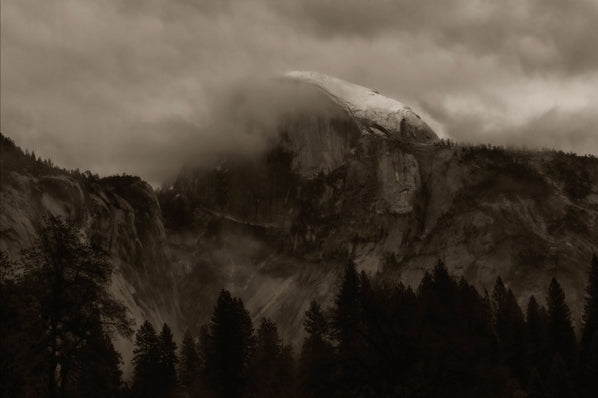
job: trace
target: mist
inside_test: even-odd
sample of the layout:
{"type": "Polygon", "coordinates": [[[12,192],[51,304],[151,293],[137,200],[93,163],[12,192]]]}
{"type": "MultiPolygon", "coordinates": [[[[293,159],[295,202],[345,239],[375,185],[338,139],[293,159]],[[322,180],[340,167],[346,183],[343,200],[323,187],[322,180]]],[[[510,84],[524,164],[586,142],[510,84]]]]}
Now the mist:
{"type": "Polygon", "coordinates": [[[377,2],[364,7],[362,1],[205,1],[175,0],[123,1],[58,0],[40,3],[32,0],[8,0],[1,3],[1,109],[0,130],[21,145],[66,168],[89,169],[102,175],[124,172],[139,175],[156,186],[177,173],[185,162],[200,162],[220,151],[253,152],[267,145],[282,108],[301,107],[301,96],[271,88],[271,82],[289,70],[315,70],[375,89],[410,106],[442,137],[479,142],[493,142],[598,154],[598,133],[591,121],[597,117],[598,58],[590,32],[598,23],[598,4],[593,0],[505,2],[455,0],[443,2],[401,0],[377,2]]]}

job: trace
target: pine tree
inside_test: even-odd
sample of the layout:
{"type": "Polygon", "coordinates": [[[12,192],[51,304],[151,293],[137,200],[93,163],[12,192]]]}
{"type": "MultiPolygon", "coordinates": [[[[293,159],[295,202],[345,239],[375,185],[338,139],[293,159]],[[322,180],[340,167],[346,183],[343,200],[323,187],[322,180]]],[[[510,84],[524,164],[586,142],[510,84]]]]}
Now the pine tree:
{"type": "Polygon", "coordinates": [[[160,392],[161,396],[167,397],[172,395],[176,386],[176,364],[178,361],[176,354],[177,347],[175,342],[174,342],[172,333],[168,325],[164,323],[158,339],[159,341],[159,356],[160,392]]]}
{"type": "Polygon", "coordinates": [[[332,393],[332,373],[334,361],[333,352],[333,348],[328,338],[329,332],[329,327],[328,322],[321,309],[320,305],[316,302],[312,301],[308,310],[306,311],[304,325],[306,336],[303,342],[301,353],[299,369],[299,377],[300,391],[302,396],[314,398],[321,397],[329,397],[332,393]]]}
{"type": "Polygon", "coordinates": [[[548,316],[545,308],[539,305],[533,295],[529,298],[526,314],[527,333],[530,359],[530,366],[538,371],[542,374],[546,374],[551,358],[546,354],[547,340],[548,316]]]}
{"type": "Polygon", "coordinates": [[[420,296],[424,295],[427,292],[431,290],[433,283],[433,281],[432,277],[428,271],[426,271],[418,287],[417,291],[417,295],[420,296]]]}
{"type": "MultiPolygon", "coordinates": [[[[406,389],[406,395],[430,396],[484,396],[492,377],[492,361],[497,355],[496,343],[489,319],[490,314],[484,300],[475,289],[462,279],[457,283],[450,275],[445,265],[440,260],[432,272],[430,280],[425,282],[426,287],[419,290],[415,315],[417,328],[403,340],[417,339],[417,351],[409,363],[410,367],[406,370],[414,373],[398,387],[406,389]],[[486,352],[484,357],[478,356],[481,351],[486,352]]],[[[406,326],[414,322],[407,320],[406,326]]]]}
{"type": "Polygon", "coordinates": [[[103,398],[120,396],[121,382],[122,373],[119,367],[122,361],[121,356],[115,349],[109,336],[99,331],[88,339],[79,359],[77,369],[77,384],[74,396],[103,398]]]}
{"type": "Polygon", "coordinates": [[[592,258],[590,269],[588,275],[588,281],[586,289],[586,293],[583,317],[583,328],[580,349],[580,362],[583,381],[582,382],[585,396],[598,396],[598,257],[594,254],[592,258]]]}
{"type": "Polygon", "coordinates": [[[193,397],[199,394],[200,359],[198,355],[194,340],[189,330],[187,330],[184,334],[179,354],[180,361],[178,367],[179,380],[184,393],[186,397],[193,397]]]}
{"type": "Polygon", "coordinates": [[[211,345],[210,340],[210,326],[205,324],[201,326],[196,349],[198,356],[199,360],[200,376],[203,377],[205,376],[206,367],[206,363],[208,359],[208,351],[211,345]]]}
{"type": "Polygon", "coordinates": [[[582,364],[582,386],[584,397],[596,397],[598,394],[598,336],[595,334],[590,345],[585,353],[585,360],[582,364]]]}
{"type": "Polygon", "coordinates": [[[348,262],[345,268],[342,283],[338,294],[335,301],[335,307],[333,323],[333,328],[334,336],[337,342],[337,351],[339,363],[339,368],[337,384],[337,393],[342,396],[357,396],[359,393],[359,387],[363,384],[358,381],[363,374],[360,370],[361,362],[359,359],[362,350],[360,338],[360,310],[359,277],[357,273],[353,262],[348,262]]]}
{"type": "Polygon", "coordinates": [[[545,309],[538,304],[536,299],[534,295],[531,295],[529,299],[527,307],[526,314],[528,333],[529,340],[534,341],[541,341],[543,337],[543,333],[546,327],[546,322],[545,315],[546,317],[545,309]]]}
{"type": "Polygon", "coordinates": [[[133,390],[136,396],[143,397],[155,395],[160,387],[160,352],[159,347],[160,343],[155,330],[149,322],[145,321],[137,332],[135,343],[133,363],[134,368],[133,381],[133,390]]]}
{"type": "Polygon", "coordinates": [[[483,296],[471,285],[461,278],[457,290],[454,308],[454,319],[450,327],[452,339],[448,344],[452,347],[452,351],[456,352],[451,371],[455,373],[455,379],[462,391],[481,396],[486,396],[490,393],[489,384],[493,382],[493,372],[500,357],[500,350],[492,324],[492,313],[490,309],[490,299],[487,293],[483,296]]]}
{"type": "Polygon", "coordinates": [[[276,324],[270,318],[262,318],[256,334],[256,342],[255,351],[252,362],[252,380],[257,397],[277,397],[282,396],[283,385],[281,384],[278,375],[282,350],[282,342],[280,338],[276,324]]]}
{"type": "Polygon", "coordinates": [[[558,353],[566,366],[571,367],[575,365],[577,353],[576,341],[574,331],[571,320],[571,312],[565,301],[565,294],[557,280],[552,278],[549,288],[547,297],[549,320],[548,331],[549,351],[552,357],[558,353]]]}
{"type": "Polygon", "coordinates": [[[353,262],[349,262],[345,267],[343,279],[340,289],[335,301],[334,328],[334,335],[338,343],[340,356],[351,353],[355,347],[358,334],[360,299],[359,292],[359,278],[353,262]]]}
{"type": "Polygon", "coordinates": [[[495,283],[492,293],[492,298],[494,309],[495,316],[500,307],[504,307],[504,303],[506,302],[507,290],[502,280],[499,276],[495,283]]]}
{"type": "Polygon", "coordinates": [[[241,396],[247,387],[247,370],[250,356],[254,346],[254,337],[251,319],[241,300],[237,298],[233,298],[228,291],[223,290],[220,294],[210,322],[206,362],[206,371],[211,386],[219,396],[229,398],[241,396]]]}
{"type": "Polygon", "coordinates": [[[598,257],[594,254],[592,258],[590,269],[588,275],[588,281],[586,289],[586,293],[583,317],[584,326],[582,334],[582,346],[586,344],[590,344],[596,333],[598,333],[598,257]]]}
{"type": "Polygon", "coordinates": [[[447,297],[451,295],[452,291],[451,291],[454,286],[454,282],[449,274],[448,270],[443,262],[440,259],[435,266],[432,273],[432,277],[435,288],[438,293],[442,296],[447,297]]]}
{"type": "Polygon", "coordinates": [[[35,308],[37,318],[44,333],[34,345],[45,357],[47,369],[47,394],[52,397],[69,395],[77,370],[84,358],[82,351],[90,346],[86,344],[93,338],[102,339],[105,332],[116,333],[127,338],[132,334],[131,321],[126,315],[126,309],[123,304],[113,299],[108,291],[113,267],[107,256],[96,239],[87,240],[81,235],[76,225],[64,219],[51,217],[40,233],[40,237],[34,247],[24,252],[22,259],[23,267],[22,281],[24,293],[21,301],[29,301],[30,308],[35,308]]]}
{"type": "Polygon", "coordinates": [[[207,366],[208,364],[209,352],[211,345],[210,328],[208,324],[205,324],[201,326],[196,347],[199,361],[199,372],[198,387],[202,394],[209,392],[212,388],[207,366]]]}
{"type": "Polygon", "coordinates": [[[277,357],[280,353],[282,348],[282,342],[280,338],[276,324],[269,318],[262,318],[257,331],[256,340],[256,350],[255,354],[257,358],[261,359],[263,363],[271,361],[277,357]]]}
{"type": "Polygon", "coordinates": [[[547,383],[548,397],[553,398],[564,398],[577,396],[572,382],[570,377],[569,370],[558,351],[553,358],[547,383]]]}
{"type": "Polygon", "coordinates": [[[513,293],[510,289],[507,290],[500,277],[498,278],[493,291],[493,297],[495,309],[495,325],[500,344],[505,356],[510,369],[521,385],[525,385],[529,378],[528,369],[526,328],[523,313],[517,302],[513,293]]]}
{"type": "Polygon", "coordinates": [[[11,271],[16,265],[0,250],[0,385],[0,396],[5,397],[48,396],[46,368],[47,364],[46,353],[35,346],[46,336],[45,326],[39,319],[39,314],[35,310],[37,301],[21,284],[11,271]]]}
{"type": "Polygon", "coordinates": [[[277,361],[277,368],[276,372],[277,376],[277,382],[279,386],[280,396],[290,397],[294,396],[297,390],[297,380],[296,376],[297,368],[292,346],[288,344],[283,345],[277,361]]]}

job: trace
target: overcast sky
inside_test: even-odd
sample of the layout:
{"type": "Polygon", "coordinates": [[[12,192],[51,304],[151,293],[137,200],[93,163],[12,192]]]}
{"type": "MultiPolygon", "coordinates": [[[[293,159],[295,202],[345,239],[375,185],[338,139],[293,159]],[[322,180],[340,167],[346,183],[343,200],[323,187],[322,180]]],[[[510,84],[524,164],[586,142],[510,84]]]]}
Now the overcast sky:
{"type": "Polygon", "coordinates": [[[598,49],[595,36],[598,23],[598,0],[238,0],[1,0],[1,131],[21,145],[68,168],[90,169],[103,174],[126,172],[137,174],[155,184],[177,172],[184,159],[205,157],[222,148],[246,145],[243,137],[213,123],[215,114],[225,116],[221,104],[255,82],[292,70],[317,70],[378,90],[407,104],[419,113],[440,135],[458,140],[559,148],[584,153],[598,154],[598,49]]]}

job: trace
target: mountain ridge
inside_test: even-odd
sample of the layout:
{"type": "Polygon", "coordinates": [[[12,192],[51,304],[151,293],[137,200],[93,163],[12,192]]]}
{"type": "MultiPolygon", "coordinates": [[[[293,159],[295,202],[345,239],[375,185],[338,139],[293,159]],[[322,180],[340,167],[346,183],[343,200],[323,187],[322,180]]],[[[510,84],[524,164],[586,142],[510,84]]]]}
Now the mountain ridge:
{"type": "Polygon", "coordinates": [[[208,319],[219,289],[224,287],[244,300],[253,317],[270,317],[279,325],[283,338],[299,345],[304,313],[312,298],[325,305],[333,302],[334,287],[347,260],[383,281],[399,280],[414,288],[440,257],[455,276],[467,276],[479,289],[489,288],[500,275],[521,302],[532,294],[542,298],[550,276],[557,276],[565,289],[574,315],[579,319],[586,265],[592,252],[598,252],[598,159],[559,152],[512,150],[486,145],[468,146],[441,140],[422,142],[369,133],[346,111],[286,120],[273,147],[252,158],[229,156],[213,167],[183,171],[169,189],[154,191],[138,177],[120,176],[105,178],[57,169],[27,159],[24,153],[2,136],[1,232],[0,247],[16,251],[30,243],[44,214],[62,214],[77,221],[88,231],[98,229],[111,244],[110,251],[120,270],[115,283],[116,292],[139,319],[148,318],[157,326],[165,320],[177,331],[187,327],[196,333],[208,319]]]}
{"type": "Polygon", "coordinates": [[[444,140],[423,143],[411,140],[391,139],[386,135],[365,133],[349,111],[344,119],[335,114],[313,116],[311,120],[291,120],[282,127],[279,143],[256,159],[243,162],[233,158],[213,169],[199,169],[181,174],[170,191],[158,194],[172,238],[180,228],[199,238],[186,244],[185,255],[179,260],[190,265],[201,256],[211,256],[212,269],[233,293],[247,300],[254,315],[271,317],[280,325],[284,336],[296,342],[300,320],[290,315],[304,312],[307,304],[297,297],[315,297],[325,305],[334,299],[307,274],[317,275],[324,286],[334,284],[341,264],[349,260],[383,280],[399,280],[414,288],[440,257],[454,275],[467,277],[480,289],[491,288],[498,276],[513,287],[521,304],[532,294],[542,298],[550,276],[558,276],[567,290],[573,314],[580,315],[585,270],[592,253],[598,250],[598,163],[595,157],[582,157],[555,151],[536,151],[504,148],[487,145],[460,145],[444,140]],[[221,257],[222,248],[212,248],[222,239],[229,254],[236,251],[234,239],[242,236],[244,255],[232,255],[232,262],[221,257]],[[168,215],[184,203],[184,223],[179,223],[168,215]],[[263,284],[251,287],[244,280],[226,276],[224,270],[263,284]],[[261,294],[270,288],[277,293],[268,299],[261,294]],[[274,278],[283,289],[268,287],[274,278]],[[286,315],[271,308],[286,308],[286,315]]]}
{"type": "Polygon", "coordinates": [[[384,136],[391,139],[428,143],[438,140],[438,136],[411,108],[396,100],[382,95],[376,91],[368,88],[317,72],[305,71],[292,71],[285,74],[286,78],[312,85],[319,88],[352,115],[359,123],[363,133],[384,136]]]}

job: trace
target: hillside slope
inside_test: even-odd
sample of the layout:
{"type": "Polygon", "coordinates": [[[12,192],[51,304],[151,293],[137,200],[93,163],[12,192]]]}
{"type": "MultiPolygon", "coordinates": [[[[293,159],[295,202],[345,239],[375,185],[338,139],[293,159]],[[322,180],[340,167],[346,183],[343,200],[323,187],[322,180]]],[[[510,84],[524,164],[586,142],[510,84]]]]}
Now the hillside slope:
{"type": "Polygon", "coordinates": [[[439,140],[406,140],[404,136],[363,132],[363,122],[341,104],[338,112],[290,121],[281,128],[280,140],[267,151],[250,159],[240,159],[232,155],[212,168],[185,169],[172,185],[158,194],[174,259],[186,273],[181,289],[183,309],[194,329],[206,320],[214,292],[205,293],[208,305],[197,299],[199,286],[225,286],[244,299],[255,316],[270,316],[280,325],[285,337],[298,341],[303,313],[312,298],[329,304],[343,263],[350,259],[382,280],[399,280],[416,287],[424,274],[441,258],[454,275],[466,277],[480,288],[490,289],[499,275],[512,288],[523,306],[531,293],[542,299],[551,277],[558,277],[565,289],[575,317],[579,319],[587,267],[592,253],[598,251],[598,159],[551,151],[509,150],[497,147],[457,145],[439,140]]]}
{"type": "MultiPolygon", "coordinates": [[[[586,271],[592,252],[598,252],[598,159],[550,151],[507,150],[495,147],[458,145],[439,140],[425,123],[398,122],[399,129],[370,130],[381,118],[404,120],[404,105],[389,99],[380,100],[385,104],[400,104],[401,108],[379,106],[373,117],[359,111],[374,105],[356,100],[353,92],[379,95],[365,88],[334,82],[350,88],[349,93],[322,84],[322,96],[334,106],[315,115],[292,115],[280,126],[278,137],[266,151],[251,156],[223,155],[220,163],[201,168],[185,168],[172,185],[155,193],[139,178],[127,176],[99,178],[88,173],[67,172],[24,153],[5,137],[1,139],[2,161],[0,192],[0,248],[15,257],[20,249],[32,244],[44,215],[63,215],[77,222],[85,232],[94,231],[102,235],[117,267],[113,288],[139,321],[147,318],[157,326],[166,320],[176,331],[188,327],[197,332],[208,319],[221,287],[243,298],[253,317],[269,316],[275,320],[285,338],[299,344],[304,312],[312,299],[330,305],[344,262],[351,260],[383,281],[400,280],[415,287],[440,258],[454,275],[462,275],[482,289],[491,287],[500,275],[524,305],[531,293],[542,299],[551,277],[558,276],[577,320],[581,311],[586,271]]],[[[314,81],[293,80],[314,86],[314,81]]]]}
{"type": "MultiPolygon", "coordinates": [[[[53,166],[49,161],[42,162],[32,154],[25,153],[6,137],[1,134],[0,139],[0,249],[14,259],[18,259],[20,250],[31,246],[37,237],[39,229],[47,216],[57,216],[64,217],[76,223],[86,235],[97,234],[101,237],[106,249],[110,254],[116,270],[112,283],[112,289],[116,298],[123,301],[138,324],[148,319],[158,326],[167,321],[176,331],[180,327],[180,311],[176,297],[175,275],[170,265],[169,254],[159,205],[152,188],[138,177],[122,176],[99,178],[89,173],[70,172],[53,166]]],[[[129,342],[120,342],[120,348],[127,360],[133,351],[129,342]]]]}

